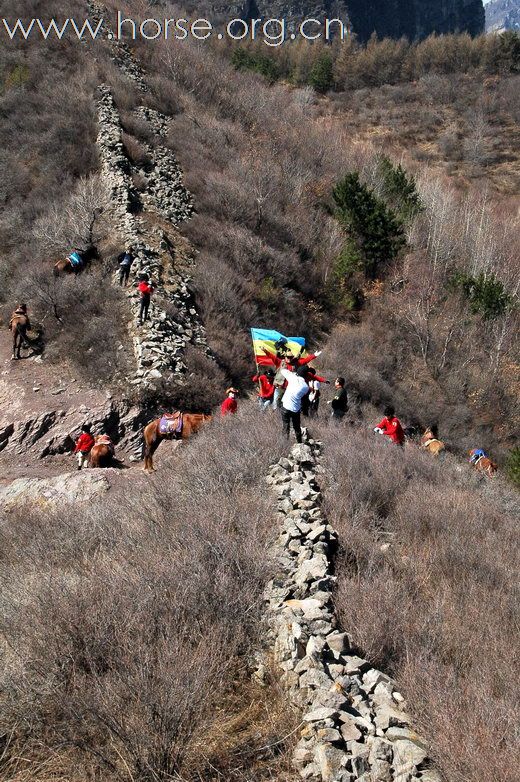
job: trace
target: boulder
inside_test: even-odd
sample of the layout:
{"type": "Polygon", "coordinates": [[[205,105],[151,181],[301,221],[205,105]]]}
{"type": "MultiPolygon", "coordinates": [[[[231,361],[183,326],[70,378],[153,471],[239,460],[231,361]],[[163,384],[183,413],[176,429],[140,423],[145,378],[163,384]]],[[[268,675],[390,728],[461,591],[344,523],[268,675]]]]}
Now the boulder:
{"type": "Polygon", "coordinates": [[[110,487],[107,477],[94,470],[72,473],[68,473],[47,479],[29,478],[20,478],[0,490],[0,506],[7,512],[27,504],[33,505],[43,509],[56,506],[65,503],[76,503],[91,502],[106,493],[110,487]]]}
{"type": "Polygon", "coordinates": [[[346,720],[342,720],[342,724],[340,728],[340,731],[344,741],[347,742],[359,742],[362,738],[362,734],[358,727],[353,719],[346,720]]]}
{"type": "Polygon", "coordinates": [[[374,782],[392,782],[392,777],[391,764],[383,760],[377,760],[371,764],[370,771],[370,779],[374,782]]]}
{"type": "Polygon", "coordinates": [[[292,447],[290,454],[293,461],[300,465],[311,465],[314,463],[314,459],[313,454],[311,449],[308,445],[304,444],[297,444],[292,447]]]}
{"type": "Polygon", "coordinates": [[[401,774],[408,772],[414,773],[417,766],[424,762],[427,757],[427,751],[421,746],[414,741],[406,739],[399,739],[394,742],[394,765],[396,773],[401,774]]]}
{"type": "Polygon", "coordinates": [[[309,582],[316,581],[323,578],[327,575],[329,568],[329,564],[327,558],[323,555],[318,555],[302,563],[297,572],[295,580],[297,584],[303,584],[309,582]]]}
{"type": "Polygon", "coordinates": [[[328,744],[319,744],[315,750],[315,761],[320,770],[322,782],[333,782],[336,778],[338,773],[346,766],[348,758],[345,752],[328,744]]]}
{"type": "Polygon", "coordinates": [[[303,720],[306,722],[317,722],[328,719],[336,719],[338,715],[338,711],[336,709],[324,707],[320,707],[322,708],[317,708],[303,716],[303,720]]]}

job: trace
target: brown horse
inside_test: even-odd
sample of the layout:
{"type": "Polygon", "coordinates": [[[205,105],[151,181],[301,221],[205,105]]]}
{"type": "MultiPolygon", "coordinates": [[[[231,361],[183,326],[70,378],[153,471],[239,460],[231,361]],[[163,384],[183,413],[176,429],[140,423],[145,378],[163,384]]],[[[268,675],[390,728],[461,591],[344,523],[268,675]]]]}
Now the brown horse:
{"type": "Polygon", "coordinates": [[[493,478],[496,474],[498,470],[498,466],[488,457],[482,452],[481,456],[478,453],[478,449],[472,449],[469,453],[471,462],[477,471],[489,478],[493,478]]]}
{"type": "Polygon", "coordinates": [[[162,434],[159,430],[160,419],[156,419],[147,425],[143,430],[144,444],[144,470],[150,472],[154,470],[153,461],[153,455],[160,443],[164,440],[185,440],[195,433],[206,423],[212,420],[212,415],[200,414],[193,414],[185,413],[183,414],[182,431],[169,434],[162,434]]]}
{"type": "Polygon", "coordinates": [[[84,251],[75,250],[81,257],[81,264],[73,265],[68,257],[58,260],[53,267],[53,272],[55,276],[59,276],[61,273],[72,274],[77,274],[82,272],[92,260],[95,260],[99,258],[99,254],[95,246],[90,246],[84,251]]]}
{"type": "Polygon", "coordinates": [[[445,448],[445,443],[439,440],[435,435],[431,428],[427,428],[420,439],[420,445],[430,454],[437,457],[445,448]]]}
{"type": "Polygon", "coordinates": [[[92,448],[89,455],[89,466],[93,468],[107,467],[110,466],[115,455],[115,450],[112,441],[108,435],[99,435],[95,437],[95,444],[92,448]]]}
{"type": "Polygon", "coordinates": [[[22,345],[31,349],[31,340],[27,337],[27,332],[31,327],[27,311],[26,305],[22,304],[12,313],[9,323],[9,327],[11,331],[13,340],[13,348],[12,359],[20,359],[22,345]]]}

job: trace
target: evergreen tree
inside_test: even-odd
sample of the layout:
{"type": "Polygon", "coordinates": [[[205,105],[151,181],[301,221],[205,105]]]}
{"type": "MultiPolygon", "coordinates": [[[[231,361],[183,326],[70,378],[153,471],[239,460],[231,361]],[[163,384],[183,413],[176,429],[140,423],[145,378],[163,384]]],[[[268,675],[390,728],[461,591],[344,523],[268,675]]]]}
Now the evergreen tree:
{"type": "Polygon", "coordinates": [[[506,472],[513,484],[520,488],[520,447],[514,447],[509,453],[506,462],[506,472]]]}
{"type": "Polygon", "coordinates": [[[505,314],[513,305],[513,299],[507,292],[502,282],[493,274],[487,275],[482,272],[476,277],[467,274],[459,271],[451,278],[451,287],[461,290],[463,294],[469,302],[471,310],[474,314],[480,314],[486,320],[492,320],[505,314]]]}
{"type": "Polygon", "coordinates": [[[398,214],[404,220],[409,220],[422,211],[424,208],[416,188],[415,178],[412,176],[408,176],[400,164],[394,165],[390,159],[385,156],[381,156],[378,162],[378,171],[382,180],[382,195],[387,202],[398,214]]]}
{"type": "Polygon", "coordinates": [[[317,92],[324,93],[328,91],[332,88],[334,83],[333,72],[333,62],[331,54],[326,51],[321,53],[319,57],[311,69],[309,79],[309,83],[317,92]]]}
{"type": "Polygon", "coordinates": [[[360,182],[358,173],[354,172],[349,174],[337,184],[333,191],[333,198],[336,205],[338,218],[343,224],[356,244],[363,260],[365,274],[371,279],[375,279],[384,267],[389,267],[405,244],[402,223],[393,211],[366,186],[360,182]]]}

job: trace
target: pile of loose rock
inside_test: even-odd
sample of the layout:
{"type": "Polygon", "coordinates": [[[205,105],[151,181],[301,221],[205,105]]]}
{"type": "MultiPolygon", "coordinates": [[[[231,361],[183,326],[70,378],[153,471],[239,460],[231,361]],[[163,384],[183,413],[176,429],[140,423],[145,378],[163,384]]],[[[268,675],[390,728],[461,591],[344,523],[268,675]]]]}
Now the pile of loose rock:
{"type": "Polygon", "coordinates": [[[337,627],[332,597],[333,577],[332,568],[337,536],[322,513],[320,488],[316,480],[322,469],[319,463],[321,444],[310,439],[308,443],[294,446],[288,458],[282,458],[271,470],[267,480],[277,496],[281,532],[274,545],[273,553],[278,571],[266,590],[269,651],[282,672],[281,678],[292,704],[303,712],[301,735],[294,752],[293,761],[302,778],[312,782],[440,782],[441,776],[429,765],[425,741],[412,730],[403,697],[390,677],[372,667],[368,661],[352,653],[349,637],[337,627]]]}
{"type": "Polygon", "coordinates": [[[92,2],[88,3],[89,18],[96,24],[103,19],[103,29],[106,39],[109,43],[110,47],[111,58],[114,63],[126,77],[136,85],[140,91],[144,93],[148,92],[148,86],[146,83],[143,70],[132,55],[131,51],[124,41],[118,40],[107,19],[107,9],[98,3],[92,2]]]}

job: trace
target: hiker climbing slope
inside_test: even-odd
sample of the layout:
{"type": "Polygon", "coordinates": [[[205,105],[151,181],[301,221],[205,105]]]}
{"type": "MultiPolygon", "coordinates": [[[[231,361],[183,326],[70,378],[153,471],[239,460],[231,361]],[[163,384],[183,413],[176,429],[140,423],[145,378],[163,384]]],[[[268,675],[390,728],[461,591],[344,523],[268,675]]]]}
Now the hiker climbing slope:
{"type": "Polygon", "coordinates": [[[287,438],[289,437],[291,422],[295,433],[297,442],[301,444],[302,440],[301,421],[301,399],[308,393],[309,389],[306,379],[308,372],[306,366],[298,367],[297,372],[292,372],[286,369],[282,369],[282,373],[287,382],[287,386],[282,399],[282,410],[281,410],[283,426],[283,431],[287,438]]]}
{"type": "Polygon", "coordinates": [[[149,308],[151,300],[151,296],[154,291],[153,285],[150,282],[148,274],[144,273],[140,275],[140,281],[138,284],[138,289],[140,296],[140,307],[138,319],[138,324],[142,325],[144,321],[149,320],[149,308]]]}
{"type": "Polygon", "coordinates": [[[224,416],[231,414],[236,414],[238,407],[237,399],[238,391],[235,387],[229,387],[226,392],[226,397],[221,405],[221,415],[224,416]]]}
{"type": "Polygon", "coordinates": [[[259,372],[252,377],[253,382],[258,382],[259,384],[258,402],[260,409],[267,410],[271,405],[274,393],[274,388],[273,381],[275,373],[273,369],[268,369],[264,372],[259,372]]]}
{"type": "Polygon", "coordinates": [[[405,437],[403,428],[399,420],[395,415],[394,407],[388,406],[384,411],[384,417],[380,423],[374,428],[374,432],[388,436],[394,443],[403,446],[405,441],[405,437]]]}
{"type": "Polygon", "coordinates": [[[126,286],[128,282],[131,268],[135,259],[133,253],[133,249],[131,246],[118,256],[119,270],[119,284],[122,286],[126,286]]]}

